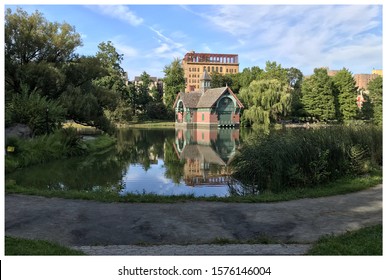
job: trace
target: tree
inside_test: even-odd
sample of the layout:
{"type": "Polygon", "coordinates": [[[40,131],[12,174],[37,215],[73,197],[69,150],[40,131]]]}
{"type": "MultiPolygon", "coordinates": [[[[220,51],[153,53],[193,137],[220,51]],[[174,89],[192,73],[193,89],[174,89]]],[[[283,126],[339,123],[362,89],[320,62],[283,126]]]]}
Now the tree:
{"type": "Polygon", "coordinates": [[[369,82],[368,85],[369,94],[371,102],[373,106],[373,116],[375,124],[380,125],[382,125],[383,119],[383,100],[382,102],[383,96],[383,77],[379,76],[369,82]]]}
{"type": "Polygon", "coordinates": [[[33,94],[32,98],[23,97],[22,102],[27,103],[38,101],[42,103],[53,101],[58,101],[64,112],[68,112],[66,117],[82,123],[95,126],[104,130],[108,130],[110,126],[108,121],[104,114],[104,110],[116,108],[116,98],[111,94],[112,90],[92,82],[109,75],[109,70],[103,62],[95,57],[80,56],[74,53],[75,48],[81,45],[80,35],[75,32],[75,28],[66,23],[61,24],[47,21],[40,12],[36,12],[30,15],[21,9],[17,9],[16,13],[12,13],[11,9],[7,9],[5,21],[5,56],[6,98],[6,113],[13,106],[7,106],[17,101],[14,97],[22,92],[26,95],[33,94]],[[39,99],[35,96],[40,95],[44,97],[39,99]]]}
{"type": "MultiPolygon", "coordinates": [[[[80,34],[75,31],[75,28],[66,23],[49,22],[43,16],[43,14],[37,11],[30,15],[19,7],[14,14],[10,8],[7,8],[5,16],[5,76],[6,86],[11,88],[16,92],[21,92],[21,84],[29,85],[28,81],[24,80],[34,73],[34,70],[42,72],[43,68],[46,72],[49,70],[55,71],[57,64],[63,62],[70,60],[75,49],[82,45],[80,34]],[[39,67],[41,63],[46,64],[46,67],[39,67]]],[[[47,75],[35,75],[34,78],[37,83],[43,83],[48,78],[47,75]]]]}
{"type": "Polygon", "coordinates": [[[359,111],[356,104],[357,91],[356,82],[353,77],[351,72],[345,68],[341,69],[333,78],[334,84],[337,91],[337,95],[339,119],[348,120],[355,119],[358,115],[359,111]]]}
{"type": "Polygon", "coordinates": [[[335,119],[336,115],[335,102],[334,91],[334,87],[332,78],[327,74],[327,70],[323,68],[316,68],[313,75],[309,78],[304,81],[302,87],[302,98],[301,100],[305,111],[309,116],[317,118],[319,120],[328,120],[335,119]]]}
{"type": "Polygon", "coordinates": [[[165,66],[164,71],[165,75],[164,82],[164,103],[167,109],[168,110],[172,110],[173,105],[177,95],[180,91],[184,91],[185,85],[184,71],[181,65],[181,61],[178,59],[174,59],[170,65],[165,66]]]}
{"type": "Polygon", "coordinates": [[[288,75],[287,70],[288,69],[282,68],[281,64],[276,65],[278,64],[275,62],[268,61],[266,62],[265,71],[261,73],[260,78],[261,79],[276,79],[282,83],[289,83],[288,80],[288,75]]]}
{"type": "Polygon", "coordinates": [[[123,59],[123,55],[118,53],[115,48],[111,41],[106,42],[108,43],[103,42],[98,45],[99,52],[97,52],[96,57],[100,62],[102,66],[106,71],[106,75],[94,81],[95,85],[101,86],[107,89],[112,90],[116,93],[121,97],[125,97],[127,94],[127,88],[125,78],[125,73],[123,69],[120,65],[123,59]]]}
{"type": "Polygon", "coordinates": [[[302,73],[299,69],[293,67],[286,69],[287,71],[287,80],[290,85],[292,89],[292,101],[291,108],[292,116],[303,116],[304,114],[303,105],[301,101],[302,95],[301,87],[303,80],[303,75],[302,73]]]}
{"type": "Polygon", "coordinates": [[[226,85],[231,87],[233,83],[233,81],[230,75],[224,75],[217,72],[213,72],[210,74],[211,78],[211,88],[214,88],[225,87],[226,85]]]}
{"type": "Polygon", "coordinates": [[[275,79],[268,80],[252,81],[248,87],[241,90],[240,94],[240,98],[247,108],[243,114],[243,118],[251,123],[257,123],[267,125],[274,121],[277,121],[281,118],[287,115],[290,110],[291,100],[290,87],[275,79]]]}

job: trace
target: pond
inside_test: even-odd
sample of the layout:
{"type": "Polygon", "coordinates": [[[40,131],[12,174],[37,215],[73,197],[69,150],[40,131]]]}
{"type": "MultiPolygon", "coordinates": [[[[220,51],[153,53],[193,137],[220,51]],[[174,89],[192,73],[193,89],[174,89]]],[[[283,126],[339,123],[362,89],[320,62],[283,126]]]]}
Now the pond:
{"type": "Polygon", "coordinates": [[[29,167],[7,175],[7,179],[15,180],[17,184],[38,188],[72,190],[103,191],[114,191],[124,195],[128,193],[142,194],[173,195],[184,195],[225,197],[240,187],[237,181],[232,178],[229,164],[241,142],[241,134],[239,129],[175,129],[124,129],[117,132],[117,144],[113,147],[96,155],[57,161],[29,167]]]}

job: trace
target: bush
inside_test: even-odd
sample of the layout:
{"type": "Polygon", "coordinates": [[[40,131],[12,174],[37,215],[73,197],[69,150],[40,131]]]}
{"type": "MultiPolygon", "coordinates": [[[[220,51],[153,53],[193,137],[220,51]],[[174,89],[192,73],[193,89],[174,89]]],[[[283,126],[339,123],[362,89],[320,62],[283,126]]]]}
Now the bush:
{"type": "Polygon", "coordinates": [[[247,140],[232,162],[235,177],[244,183],[257,186],[260,191],[265,190],[276,192],[295,187],[311,187],[334,180],[347,175],[359,175],[369,172],[372,167],[382,164],[382,130],[375,127],[341,127],[331,127],[312,130],[289,129],[281,131],[272,131],[269,135],[261,134],[247,140]]]}
{"type": "Polygon", "coordinates": [[[36,92],[29,93],[25,88],[22,93],[15,93],[10,102],[7,103],[5,109],[5,123],[7,127],[17,123],[24,124],[31,128],[35,135],[40,135],[51,132],[60,127],[65,119],[65,109],[56,101],[49,100],[45,97],[36,92]]]}

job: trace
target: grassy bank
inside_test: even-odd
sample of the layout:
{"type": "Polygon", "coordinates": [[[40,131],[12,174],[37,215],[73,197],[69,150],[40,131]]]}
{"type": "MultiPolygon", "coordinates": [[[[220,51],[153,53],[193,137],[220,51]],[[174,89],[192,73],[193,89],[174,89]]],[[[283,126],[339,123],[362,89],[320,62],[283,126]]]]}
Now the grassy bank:
{"type": "Polygon", "coordinates": [[[64,246],[51,242],[39,240],[32,240],[20,238],[10,237],[5,236],[5,255],[54,255],[85,255],[83,252],[71,249],[64,246]]]}
{"type": "Polygon", "coordinates": [[[383,244],[382,239],[383,235],[382,230],[382,225],[377,225],[375,226],[367,227],[356,231],[348,232],[342,235],[334,236],[327,236],[320,239],[314,245],[307,253],[309,255],[382,255],[383,244]]]}
{"type": "Polygon", "coordinates": [[[236,195],[228,197],[194,197],[193,195],[173,196],[161,196],[153,194],[134,194],[120,195],[116,192],[112,191],[89,191],[37,189],[26,186],[17,185],[11,180],[6,181],[5,190],[7,194],[19,194],[36,195],[48,197],[56,197],[72,199],[77,199],[94,200],[104,202],[129,202],[152,203],[170,203],[190,201],[212,201],[240,203],[243,202],[247,203],[284,201],[305,198],[314,198],[342,194],[354,192],[366,189],[382,183],[382,170],[372,172],[372,173],[366,176],[355,178],[348,177],[337,180],[328,184],[324,184],[310,188],[297,188],[289,190],[285,190],[280,193],[272,193],[268,191],[262,193],[258,195],[252,195],[242,196],[236,195]]]}
{"type": "Polygon", "coordinates": [[[174,128],[175,126],[175,122],[171,121],[159,120],[154,120],[150,121],[145,121],[129,122],[126,124],[118,124],[117,127],[122,128],[174,128]]]}

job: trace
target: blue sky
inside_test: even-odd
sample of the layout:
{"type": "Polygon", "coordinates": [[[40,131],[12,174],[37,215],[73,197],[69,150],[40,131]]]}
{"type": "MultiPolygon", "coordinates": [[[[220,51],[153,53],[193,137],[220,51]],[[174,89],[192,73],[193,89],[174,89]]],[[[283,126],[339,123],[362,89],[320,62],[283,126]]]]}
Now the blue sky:
{"type": "MultiPolygon", "coordinates": [[[[371,73],[372,69],[382,69],[382,5],[223,5],[68,5],[18,5],[30,13],[38,9],[50,21],[66,22],[74,26],[82,36],[83,46],[75,51],[80,54],[93,55],[98,51],[98,43],[111,41],[119,53],[124,55],[122,66],[128,74],[130,80],[144,71],[153,76],[164,77],[163,68],[177,58],[182,58],[187,51],[218,53],[230,53],[239,55],[240,71],[247,67],[258,66],[264,69],[266,61],[275,61],[285,67],[297,67],[306,75],[312,74],[314,68],[323,66],[332,69],[348,68],[352,73],[371,73]]],[[[6,4],[5,8],[15,10],[16,6],[6,4]]]]}

